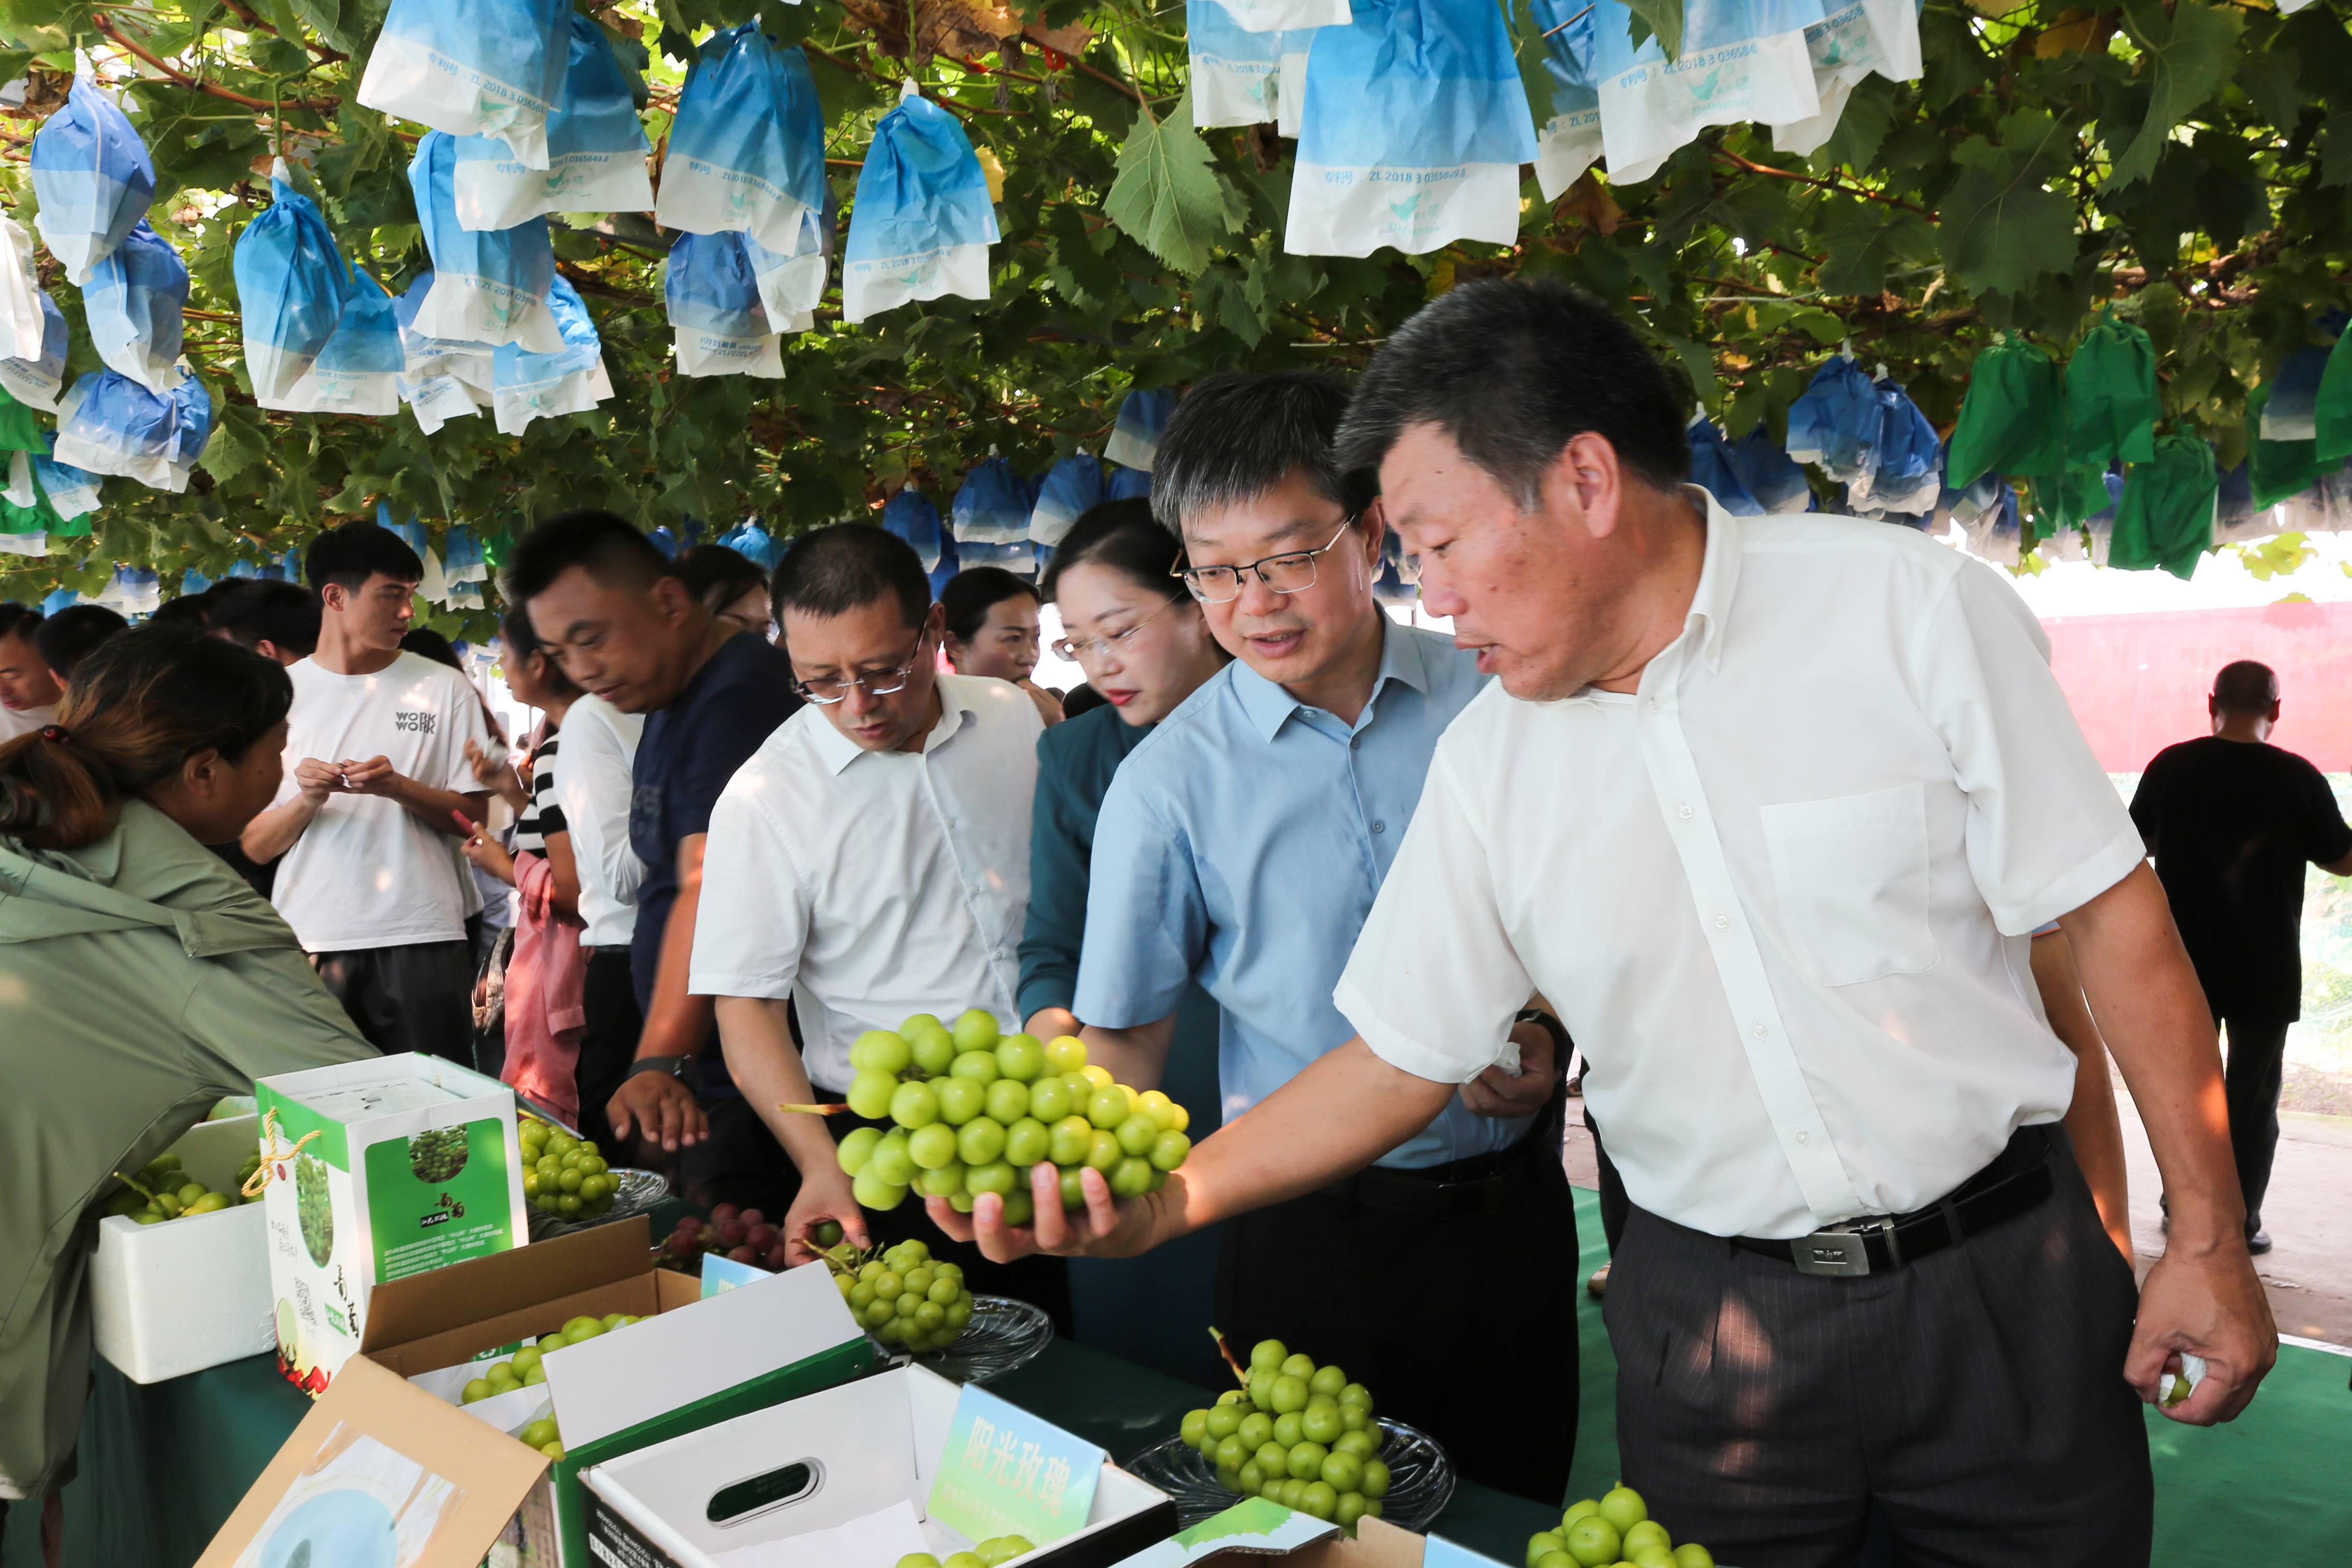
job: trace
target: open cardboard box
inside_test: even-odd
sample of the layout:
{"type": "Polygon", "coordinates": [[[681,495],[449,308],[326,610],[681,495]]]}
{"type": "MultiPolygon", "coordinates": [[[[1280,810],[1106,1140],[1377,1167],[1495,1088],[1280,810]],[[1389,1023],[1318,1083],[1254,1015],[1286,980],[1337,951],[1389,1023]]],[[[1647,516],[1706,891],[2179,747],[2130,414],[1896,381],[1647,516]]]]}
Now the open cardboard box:
{"type": "MultiPolygon", "coordinates": [[[[755,1562],[801,1568],[888,1568],[904,1551],[927,1551],[941,1559],[975,1543],[929,1510],[963,1389],[919,1365],[908,1365],[765,1410],[598,1465],[587,1474],[590,1544],[601,1568],[726,1568],[755,1562]]],[[[1103,1459],[1083,1524],[1005,1563],[1002,1568],[1110,1568],[1176,1528],[1174,1507],[1163,1493],[1103,1459]]],[[[1085,1446],[1033,1416],[1040,1429],[1079,1449],[1085,1446]]]]}
{"type": "MultiPolygon", "coordinates": [[[[301,1485],[333,1426],[312,1430],[322,1412],[356,1412],[391,1449],[476,1496],[477,1460],[485,1453],[501,1456],[502,1465],[478,1472],[498,1481],[492,1512],[466,1512],[467,1531],[448,1535],[446,1517],[421,1555],[391,1557],[406,1568],[588,1568],[580,1472],[595,1463],[860,1376],[876,1357],[825,1269],[792,1270],[705,1300],[695,1279],[655,1267],[647,1220],[636,1216],[378,1287],[363,1344],[200,1561],[205,1568],[233,1568],[290,1486],[301,1485]],[[517,1394],[461,1407],[457,1392],[480,1367],[575,1318],[635,1313],[646,1321],[544,1356],[545,1384],[521,1391],[529,1408],[517,1414],[517,1394]],[[551,1412],[562,1426],[566,1457],[553,1462],[509,1435],[529,1420],[551,1412]]],[[[322,1541],[310,1558],[314,1568],[373,1559],[318,1553],[335,1543],[322,1541]]]]}
{"type": "Polygon", "coordinates": [[[1279,1559],[1283,1568],[1501,1568],[1496,1562],[1437,1537],[1424,1537],[1376,1518],[1360,1519],[1352,1540],[1336,1525],[1261,1498],[1250,1498],[1125,1560],[1118,1568],[1195,1568],[1214,1559],[1220,1568],[1265,1568],[1265,1560],[1279,1559]]]}
{"type": "MultiPolygon", "coordinates": [[[[252,1203],[145,1226],[122,1215],[102,1217],[89,1277],[94,1345],[98,1352],[136,1384],[152,1384],[268,1352],[275,1338],[264,1204],[252,1203]]],[[[238,1166],[257,1149],[258,1118],[247,1114],[198,1124],[171,1146],[190,1178],[233,1195],[238,1166]]]]}

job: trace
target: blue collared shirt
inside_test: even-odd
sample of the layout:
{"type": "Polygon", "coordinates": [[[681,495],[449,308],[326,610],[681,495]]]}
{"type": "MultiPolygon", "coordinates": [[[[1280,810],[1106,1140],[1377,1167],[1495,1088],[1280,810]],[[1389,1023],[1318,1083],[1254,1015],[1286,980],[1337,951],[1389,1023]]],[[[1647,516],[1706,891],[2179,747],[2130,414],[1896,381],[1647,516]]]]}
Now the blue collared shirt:
{"type": "MultiPolygon", "coordinates": [[[[1412,816],[1440,734],[1485,684],[1474,660],[1438,634],[1388,623],[1374,694],[1351,728],[1329,712],[1306,707],[1237,660],[1199,689],[1125,759],[1098,816],[1075,1012],[1088,1023],[1115,1029],[1149,1024],[1173,1013],[1194,979],[1223,1005],[1219,1064],[1224,1121],[1232,1121],[1355,1032],[1332,1004],[1332,993],[1412,816]]],[[[1509,1146],[1528,1123],[1474,1116],[1454,1100],[1428,1129],[1380,1162],[1408,1168],[1439,1164],[1509,1146]]]]}

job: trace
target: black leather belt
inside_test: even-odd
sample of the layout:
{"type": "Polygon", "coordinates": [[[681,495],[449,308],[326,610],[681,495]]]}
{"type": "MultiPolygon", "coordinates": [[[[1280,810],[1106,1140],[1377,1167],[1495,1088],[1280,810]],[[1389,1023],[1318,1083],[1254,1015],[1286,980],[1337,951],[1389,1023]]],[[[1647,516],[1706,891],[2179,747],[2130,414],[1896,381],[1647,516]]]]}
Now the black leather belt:
{"type": "Polygon", "coordinates": [[[1411,1168],[1371,1166],[1321,1189],[1310,1196],[1430,1217],[1454,1218],[1496,1214],[1517,1203],[1531,1179],[1547,1169],[1559,1170],[1562,1097],[1558,1092],[1520,1139],[1506,1149],[1433,1167],[1411,1168]]]}
{"type": "Polygon", "coordinates": [[[1860,1217],[1798,1238],[1730,1237],[1732,1247],[1790,1263],[1801,1273],[1832,1277],[1856,1277],[1898,1268],[2034,1208],[2050,1197],[2055,1189],[2049,1162],[2051,1131],[2045,1125],[2021,1127],[2000,1156],[1937,1203],[1906,1215],[1860,1217]]]}

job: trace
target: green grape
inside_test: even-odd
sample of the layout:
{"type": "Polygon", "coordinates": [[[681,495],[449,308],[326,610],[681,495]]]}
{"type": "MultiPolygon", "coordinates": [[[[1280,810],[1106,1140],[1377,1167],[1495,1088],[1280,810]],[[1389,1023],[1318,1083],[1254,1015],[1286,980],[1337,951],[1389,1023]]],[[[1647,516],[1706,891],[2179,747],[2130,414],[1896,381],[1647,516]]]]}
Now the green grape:
{"type": "Polygon", "coordinates": [[[1336,1405],[1311,1406],[1301,1415],[1301,1427],[1304,1436],[1309,1440],[1328,1446],[1344,1433],[1339,1408],[1336,1405]]]}
{"type": "Polygon", "coordinates": [[[1045,1046],[1031,1034],[1018,1033],[1000,1039],[995,1048],[999,1068],[1005,1078],[1025,1085],[1035,1080],[1047,1070],[1045,1046]]]}
{"type": "Polygon", "coordinates": [[[1046,1076],[1033,1080],[1029,1086],[1030,1115],[1049,1126],[1070,1114],[1075,1100],[1067,1085],[1057,1077],[1046,1076]]]}
{"type": "Polygon", "coordinates": [[[935,1080],[932,1085],[937,1095],[940,1120],[951,1127],[962,1127],[982,1113],[984,1107],[985,1087],[968,1079],[947,1078],[935,1080]]]}
{"type": "Polygon", "coordinates": [[[1130,1156],[1141,1157],[1149,1154],[1152,1150],[1160,1131],[1157,1122],[1147,1114],[1139,1111],[1129,1115],[1117,1125],[1114,1131],[1123,1150],[1130,1156]]]}
{"type": "Polygon", "coordinates": [[[1066,1212],[1074,1212],[1086,1207],[1087,1200],[1081,1177],[1076,1168],[1066,1168],[1061,1171],[1059,1178],[1063,1207],[1066,1212]]]}
{"type": "Polygon", "coordinates": [[[1303,1411],[1308,1399],[1307,1386],[1304,1379],[1294,1373],[1286,1371],[1276,1380],[1272,1389],[1271,1406],[1277,1415],[1303,1411]]]}
{"type": "Polygon", "coordinates": [[[1241,1466],[1236,1474],[1236,1490],[1244,1495],[1256,1493],[1264,1485],[1264,1475],[1260,1467],[1253,1460],[1241,1466]]]}
{"type": "Polygon", "coordinates": [[[1287,1448],[1270,1439],[1257,1445],[1254,1451],[1255,1461],[1265,1474],[1274,1477],[1287,1477],[1287,1448]]]}
{"type": "Polygon", "coordinates": [[[1248,1377],[1247,1391],[1251,1403],[1262,1410],[1271,1412],[1271,1389],[1276,1375],[1273,1371],[1253,1369],[1248,1377]]]}
{"type": "Polygon", "coordinates": [[[911,1184],[916,1167],[909,1147],[907,1135],[902,1130],[887,1133],[877,1146],[862,1174],[870,1174],[879,1180],[902,1188],[911,1184]]]}
{"type": "Polygon", "coordinates": [[[1319,1479],[1341,1493],[1358,1491],[1362,1479],[1363,1460],[1358,1457],[1342,1452],[1333,1451],[1324,1459],[1318,1470],[1319,1479]]]}
{"type": "Polygon", "coordinates": [[[1148,1163],[1132,1155],[1119,1160],[1108,1173],[1111,1189],[1115,1196],[1121,1199],[1132,1199],[1141,1196],[1150,1190],[1152,1172],[1148,1163]]]}
{"type": "Polygon", "coordinates": [[[861,1206],[878,1211],[886,1211],[896,1208],[905,1198],[909,1188],[881,1181],[869,1167],[853,1177],[853,1195],[861,1206]]]}
{"type": "Polygon", "coordinates": [[[1535,1568],[1540,1559],[1551,1552],[1566,1551],[1564,1536],[1557,1530],[1536,1532],[1530,1537],[1524,1559],[1525,1568],[1535,1568]]]}
{"type": "Polygon", "coordinates": [[[1282,1446],[1286,1451],[1304,1440],[1301,1414],[1296,1412],[1286,1412],[1276,1415],[1274,1425],[1274,1441],[1282,1446]]]}
{"type": "Polygon", "coordinates": [[[1003,1195],[1013,1194],[1018,1184],[1018,1175],[1011,1165],[1001,1160],[967,1165],[965,1173],[965,1187],[974,1197],[982,1193],[993,1193],[1003,1195]]]}
{"type": "Polygon", "coordinates": [[[1150,1116],[1162,1130],[1176,1128],[1180,1118],[1179,1109],[1165,1093],[1158,1089],[1146,1090],[1139,1097],[1138,1110],[1150,1116]]]}
{"type": "Polygon", "coordinates": [[[958,1051],[965,1053],[992,1051],[1000,1037],[1000,1030],[994,1016],[983,1009],[972,1008],[961,1015],[950,1028],[958,1051]]]}
{"type": "Polygon", "coordinates": [[[1304,1479],[1318,1477],[1324,1460],[1328,1457],[1328,1451],[1324,1445],[1311,1441],[1302,1441],[1288,1451],[1287,1458],[1288,1474],[1304,1479]]]}
{"type": "Polygon", "coordinates": [[[972,1314],[973,1307],[971,1300],[968,1296],[950,1305],[946,1310],[946,1326],[959,1335],[967,1325],[972,1314]]]}
{"type": "MultiPolygon", "coordinates": [[[[324,1163],[306,1153],[298,1153],[295,1162],[299,1226],[306,1249],[316,1266],[326,1267],[332,1251],[334,1234],[332,1205],[328,1182],[328,1168],[324,1163]]],[[[172,1213],[163,1201],[170,1194],[159,1194],[155,1205],[172,1213]]]]}
{"type": "MultiPolygon", "coordinates": [[[[1245,1405],[1245,1398],[1244,1391],[1237,1389],[1229,1389],[1221,1393],[1217,1401],[1218,1405],[1245,1405]]],[[[1245,1409],[1241,1413],[1247,1414],[1245,1409]]]]}
{"type": "Polygon", "coordinates": [[[1336,1399],[1349,1384],[1343,1371],[1336,1364],[1326,1363],[1316,1370],[1308,1380],[1311,1394],[1330,1395],[1336,1399]]]}
{"type": "Polygon", "coordinates": [[[912,1060],[911,1045],[903,1036],[890,1031],[871,1030],[861,1033],[853,1047],[853,1055],[861,1048],[866,1055],[863,1064],[852,1063],[869,1070],[877,1071],[896,1077],[907,1070],[912,1060]]]}
{"type": "Polygon", "coordinates": [[[1125,1157],[1114,1134],[1097,1129],[1091,1133],[1088,1150],[1084,1162],[1088,1166],[1108,1173],[1125,1157]]]}
{"type": "Polygon", "coordinates": [[[1237,1431],[1255,1449],[1270,1441],[1272,1436],[1273,1422],[1272,1416],[1264,1412],[1254,1410],[1243,1418],[1237,1431]]]}
{"type": "Polygon", "coordinates": [[[963,1124],[959,1131],[957,1139],[958,1155],[969,1166],[987,1163],[997,1160],[1003,1151],[1005,1137],[1004,1126],[991,1117],[982,1116],[963,1124]]]}
{"type": "Polygon", "coordinates": [[[1188,1156],[1192,1144],[1188,1135],[1181,1131],[1168,1130],[1159,1132],[1152,1142],[1148,1155],[1150,1164],[1162,1173],[1173,1171],[1182,1164],[1188,1156]]]}
{"type": "Polygon", "coordinates": [[[1363,1432],[1372,1425],[1372,1415],[1365,1405],[1342,1403],[1339,1408],[1344,1431],[1363,1432]]]}
{"type": "Polygon", "coordinates": [[[1116,1128],[1129,1117],[1130,1107],[1124,1092],[1114,1086],[1093,1090],[1088,1097],[1086,1113],[1092,1126],[1107,1131],[1116,1128]]]}
{"type": "Polygon", "coordinates": [[[987,1114],[1001,1123],[1008,1124],[1029,1115],[1030,1095],[1026,1084],[1006,1078],[1001,1078],[987,1086],[984,1104],[987,1114]]]}
{"type": "Polygon", "coordinates": [[[1363,1465],[1360,1489],[1367,1499],[1376,1502],[1388,1493],[1391,1479],[1390,1468],[1379,1458],[1369,1458],[1363,1465]]]}
{"type": "Polygon", "coordinates": [[[872,1069],[856,1073],[845,1098],[855,1114],[869,1120],[879,1120],[887,1114],[898,1084],[895,1077],[872,1069]]]}
{"type": "Polygon", "coordinates": [[[1318,1367],[1311,1358],[1302,1352],[1294,1352],[1286,1359],[1279,1370],[1286,1375],[1295,1376],[1304,1382],[1311,1378],[1318,1367]]]}
{"type": "Polygon", "coordinates": [[[1056,1073],[1073,1073],[1087,1065],[1087,1055],[1084,1041],[1076,1036],[1059,1036],[1045,1044],[1045,1052],[1048,1066],[1056,1073]]]}
{"type": "Polygon", "coordinates": [[[512,1354],[511,1364],[518,1373],[526,1373],[531,1368],[541,1364],[544,1352],[535,1345],[527,1344],[512,1354]]]}
{"type": "Polygon", "coordinates": [[[520,1440],[533,1448],[543,1448],[546,1444],[559,1440],[560,1433],[556,1421],[549,1417],[542,1417],[526,1424],[520,1434],[520,1440]]]}
{"type": "Polygon", "coordinates": [[[912,1039],[917,1033],[936,1030],[942,1030],[947,1026],[933,1014],[919,1012],[908,1016],[898,1026],[898,1031],[902,1037],[912,1039]]]}
{"type": "Polygon", "coordinates": [[[915,1315],[918,1326],[928,1333],[942,1327],[945,1320],[945,1309],[940,1302],[926,1300],[917,1306],[915,1315]]]}
{"type": "MultiPolygon", "coordinates": [[[[466,1128],[460,1126],[435,1129],[412,1135],[405,1141],[413,1173],[421,1182],[436,1185],[449,1182],[466,1166],[468,1152],[466,1128]]],[[[188,1198],[183,1189],[184,1203],[192,1204],[205,1194],[200,1190],[194,1198],[188,1198]]]]}
{"type": "Polygon", "coordinates": [[[1067,1167],[1084,1163],[1092,1145],[1094,1128],[1081,1116],[1068,1116],[1053,1122],[1049,1128],[1049,1158],[1057,1165],[1067,1167]]]}
{"type": "Polygon", "coordinates": [[[1280,1483],[1279,1500],[1286,1507],[1297,1511],[1304,1511],[1304,1495],[1307,1483],[1296,1478],[1286,1478],[1280,1483]]]}
{"type": "MultiPolygon", "coordinates": [[[[933,1121],[916,1130],[908,1136],[908,1153],[916,1165],[926,1171],[941,1170],[956,1163],[958,1142],[956,1130],[941,1122],[933,1121]]],[[[928,1087],[921,1085],[907,1085],[912,1088],[928,1087]]]]}
{"type": "Polygon", "coordinates": [[[1034,1217],[1034,1198],[1025,1186],[1016,1185],[1013,1190],[1005,1195],[1003,1215],[1003,1224],[1013,1226],[1027,1226],[1034,1217]]]}
{"type": "Polygon", "coordinates": [[[942,1275],[935,1279],[927,1293],[930,1301],[944,1307],[950,1304],[964,1293],[961,1279],[942,1275]]]}
{"type": "Polygon", "coordinates": [[[1277,1373],[1289,1352],[1282,1341],[1270,1339],[1257,1342],[1252,1349],[1249,1363],[1252,1371],[1277,1373]]]}
{"type": "Polygon", "coordinates": [[[944,1027],[935,1027],[911,1037],[913,1067],[927,1075],[937,1077],[946,1072],[953,1058],[955,1048],[951,1037],[944,1027]]]}
{"type": "Polygon", "coordinates": [[[1330,1445],[1335,1452],[1345,1452],[1362,1458],[1371,1458],[1375,1451],[1372,1438],[1369,1433],[1360,1428],[1343,1431],[1330,1445]]]}
{"type": "Polygon", "coordinates": [[[1303,1510],[1320,1520],[1329,1521],[1333,1519],[1337,1510],[1339,1495],[1335,1489],[1318,1479],[1307,1485],[1302,1493],[1303,1510]]]}
{"type": "Polygon", "coordinates": [[[1003,1157],[1018,1168],[1024,1170],[1046,1160],[1050,1150],[1050,1134],[1045,1125],[1033,1117],[1024,1116],[1006,1124],[1003,1157]]]}
{"type": "Polygon", "coordinates": [[[969,1215],[973,1213],[975,1195],[968,1190],[950,1194],[948,1201],[954,1211],[962,1214],[969,1215]]]}
{"type": "Polygon", "coordinates": [[[461,1404],[469,1405],[489,1397],[493,1391],[488,1379],[478,1377],[467,1382],[461,1391],[461,1404]]]}
{"type": "Polygon", "coordinates": [[[905,1292],[904,1276],[886,1268],[883,1273],[873,1281],[876,1300],[886,1301],[894,1301],[905,1292]]]}
{"type": "Polygon", "coordinates": [[[1217,1466],[1223,1470],[1235,1470],[1250,1458],[1250,1449],[1236,1435],[1229,1434],[1218,1440],[1213,1450],[1213,1459],[1217,1466]]]}
{"type": "Polygon", "coordinates": [[[992,1050],[962,1050],[954,1059],[950,1068],[950,1076],[977,1083],[983,1088],[998,1080],[1002,1076],[992,1050]]]}
{"type": "MultiPolygon", "coordinates": [[[[919,1194],[927,1197],[948,1197],[964,1190],[966,1171],[963,1166],[950,1159],[947,1165],[919,1170],[914,1186],[919,1194]]],[[[949,1150],[952,1156],[952,1144],[949,1150]]]]}
{"type": "Polygon", "coordinates": [[[932,1554],[925,1552],[907,1553],[897,1561],[894,1568],[943,1568],[940,1560],[932,1554]]]}
{"type": "Polygon", "coordinates": [[[1244,1417],[1244,1413],[1234,1405],[1222,1401],[1209,1412],[1206,1430],[1210,1436],[1219,1440],[1236,1434],[1244,1417]]]}
{"type": "Polygon", "coordinates": [[[925,1302],[909,1294],[902,1293],[893,1303],[897,1315],[902,1320],[912,1319],[925,1302]]]}
{"type": "Polygon", "coordinates": [[[928,1083],[920,1081],[899,1082],[891,1096],[888,1108],[889,1119],[904,1129],[918,1130],[929,1126],[939,1120],[939,1102],[937,1094],[928,1083]]]}

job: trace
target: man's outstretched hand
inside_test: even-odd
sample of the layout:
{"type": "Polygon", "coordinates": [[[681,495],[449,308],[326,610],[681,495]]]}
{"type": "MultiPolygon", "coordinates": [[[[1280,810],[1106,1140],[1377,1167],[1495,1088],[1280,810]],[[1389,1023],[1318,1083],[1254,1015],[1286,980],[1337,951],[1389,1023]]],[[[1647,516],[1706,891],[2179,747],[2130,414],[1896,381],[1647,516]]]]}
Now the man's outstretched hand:
{"type": "Polygon", "coordinates": [[[1036,1215],[1031,1226],[1010,1226],[1003,1222],[1003,1199],[995,1194],[980,1194],[970,1215],[959,1213],[943,1198],[927,1199],[928,1214],[945,1234],[959,1241],[975,1242],[992,1262],[1010,1262],[1033,1254],[1114,1258],[1134,1257],[1182,1233],[1183,1177],[1180,1169],[1159,1191],[1122,1203],[1115,1198],[1101,1170],[1083,1168],[1079,1177],[1087,1201],[1084,1210],[1064,1211],[1060,1173],[1047,1162],[1029,1173],[1036,1215]]]}

